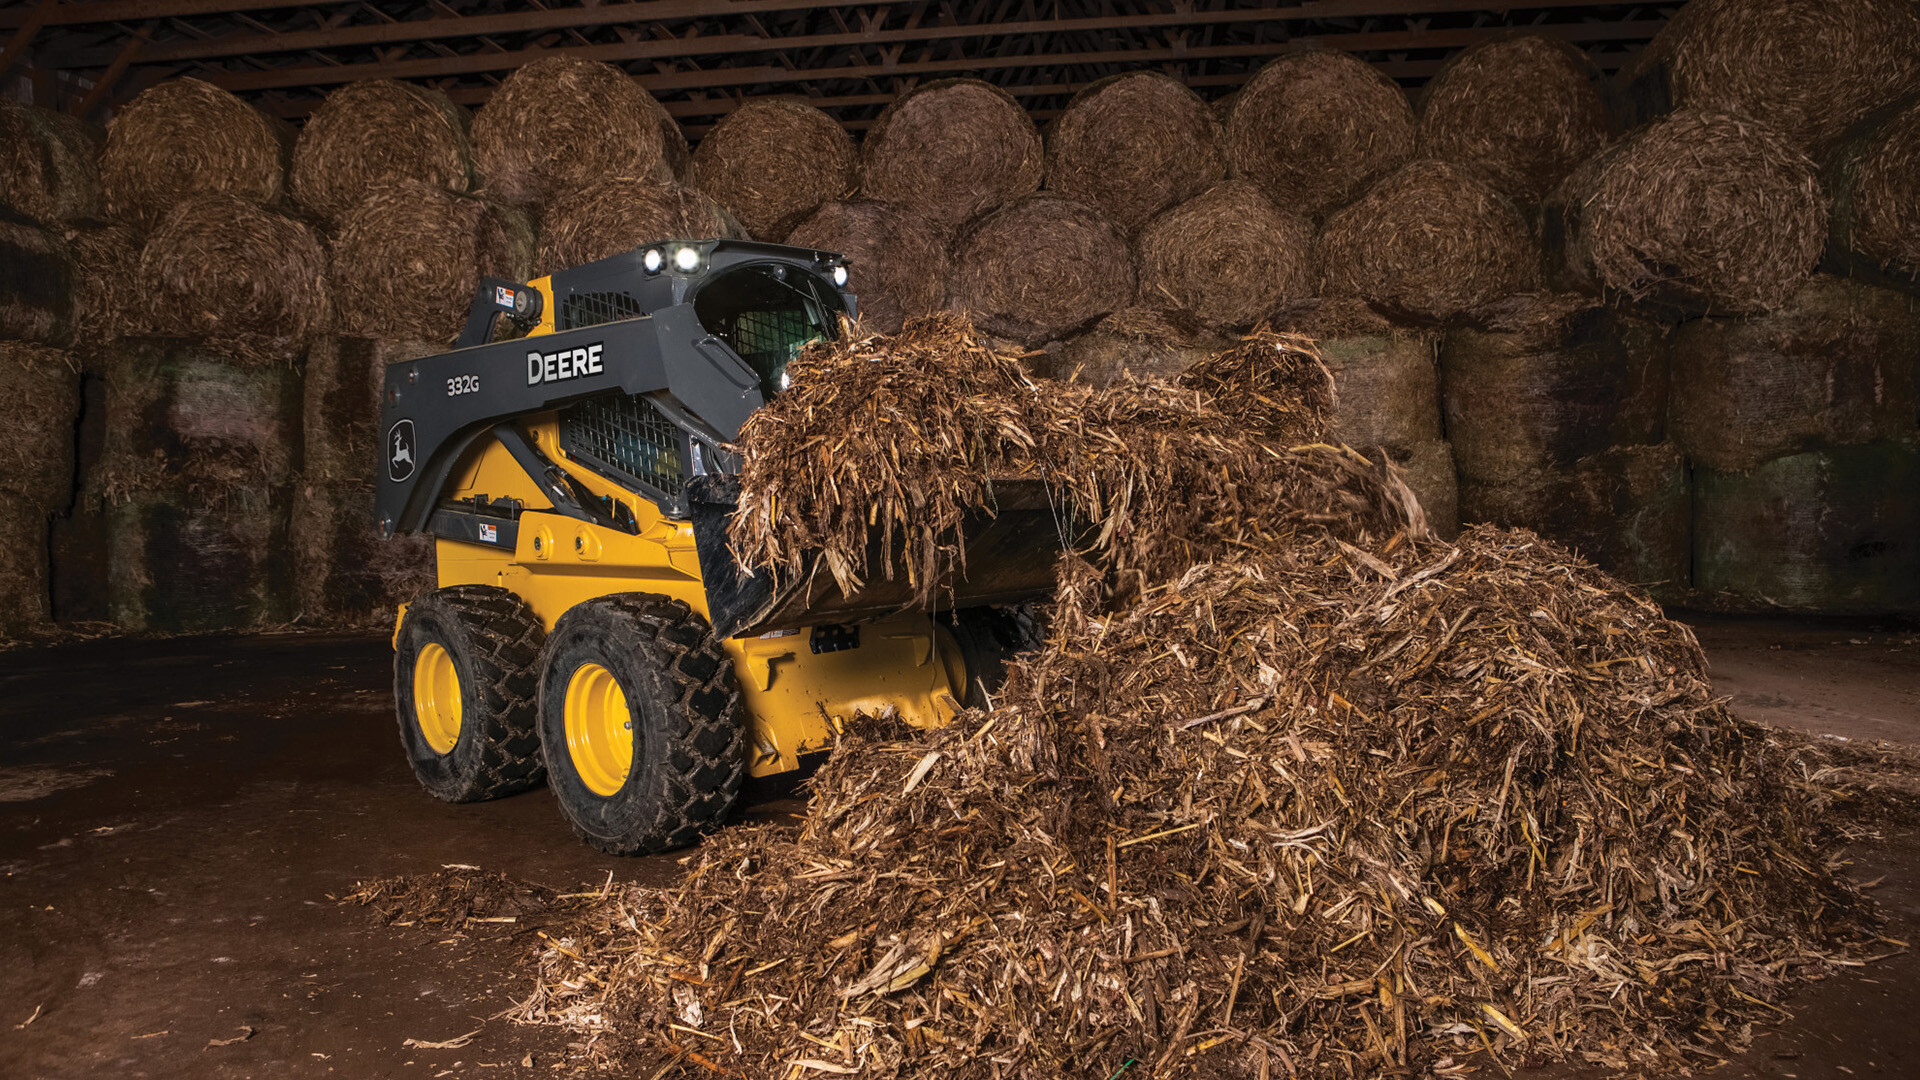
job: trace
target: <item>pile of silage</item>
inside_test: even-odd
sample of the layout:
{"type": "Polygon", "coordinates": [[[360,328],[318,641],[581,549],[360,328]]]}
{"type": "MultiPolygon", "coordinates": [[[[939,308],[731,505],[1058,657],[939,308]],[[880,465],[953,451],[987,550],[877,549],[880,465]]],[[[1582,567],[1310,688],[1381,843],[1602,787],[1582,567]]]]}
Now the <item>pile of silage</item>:
{"type": "Polygon", "coordinates": [[[315,231],[301,222],[232,195],[208,195],[182,202],[166,215],[144,244],[137,269],[146,332],[162,336],[205,339],[222,351],[291,355],[303,349],[306,341],[327,326],[331,315],[326,250],[315,231]]]}
{"type": "Polygon", "coordinates": [[[471,134],[473,155],[484,194],[512,206],[565,205],[574,190],[611,177],[650,177],[661,162],[664,143],[660,109],[647,92],[621,70],[605,63],[566,56],[549,56],[523,65],[506,78],[474,117],[471,134]]]}
{"type": "Polygon", "coordinates": [[[1313,224],[1306,217],[1277,208],[1256,185],[1243,181],[1227,181],[1157,216],[1134,239],[1140,294],[1145,303],[1176,308],[1214,326],[1246,328],[1287,301],[1296,301],[1312,293],[1313,224]]]}
{"type": "Polygon", "coordinates": [[[1231,340],[1215,332],[1188,313],[1177,310],[1149,308],[1127,308],[1114,313],[1035,360],[1039,373],[1056,379],[1082,381],[1094,386],[1108,386],[1126,377],[1174,379],[1206,358],[1233,347],[1231,340]]]}
{"type": "Polygon", "coordinates": [[[339,328],[345,333],[378,337],[426,338],[449,344],[463,329],[481,278],[487,275],[522,282],[532,274],[535,234],[519,210],[417,181],[402,181],[381,186],[345,215],[331,249],[331,281],[339,328]]]}
{"type": "Polygon", "coordinates": [[[1910,0],[1698,0],[1685,6],[1623,75],[1630,101],[1642,118],[1671,108],[1738,113],[1770,125],[1803,151],[1819,154],[1867,112],[1908,90],[1920,87],[1920,12],[1910,0]]]}
{"type": "Polygon", "coordinates": [[[983,331],[1026,345],[1038,345],[1130,304],[1135,294],[1136,282],[1131,252],[1119,229],[1092,206],[1042,193],[1021,199],[973,223],[954,243],[949,298],[951,308],[969,314],[983,331]]]}
{"type": "Polygon", "coordinates": [[[1225,130],[1230,175],[1259,184],[1280,208],[1318,219],[1359,195],[1375,179],[1399,167],[1413,155],[1416,140],[1415,119],[1404,92],[1392,80],[1350,54],[1314,48],[1274,59],[1240,89],[1225,130]]]}
{"type": "Polygon", "coordinates": [[[893,342],[866,340],[811,354],[772,419],[745,433],[744,511],[776,499],[784,510],[775,530],[746,527],[748,557],[784,566],[793,546],[835,545],[877,520],[916,535],[932,513],[991,506],[990,476],[1047,469],[1104,544],[1062,562],[1048,643],[1016,667],[995,708],[923,737],[855,723],[817,776],[804,824],[731,829],[708,840],[677,887],[613,891],[573,936],[554,936],[523,1016],[595,1029],[647,1070],[674,1060],[746,1076],[810,1073],[999,1078],[1111,1075],[1129,1062],[1152,1077],[1369,1074],[1572,1057],[1618,1067],[1712,1061],[1857,928],[1866,906],[1835,873],[1821,800],[1762,729],[1737,721],[1713,695],[1693,636],[1646,599],[1530,534],[1476,529],[1455,546],[1427,539],[1391,479],[1340,450],[1282,445],[1325,423],[1320,406],[1293,394],[1324,382],[1286,341],[1259,340],[1173,396],[1145,386],[1040,395],[956,326],[920,324],[893,342]],[[1258,384],[1289,419],[1250,445],[1226,409],[1258,384]],[[1282,379],[1219,380],[1264,359],[1282,379]],[[1121,593],[1100,587],[1128,565],[1144,587],[1121,593]]]}
{"type": "Polygon", "coordinates": [[[1124,230],[1132,232],[1161,211],[1199,195],[1224,176],[1225,166],[1220,127],[1208,106],[1194,91],[1162,72],[1141,70],[1101,79],[1075,94],[1047,132],[1047,190],[1096,206],[1124,230]]]}
{"type": "Polygon", "coordinates": [[[287,159],[293,139],[292,129],[224,90],[192,77],[166,81],[143,92],[118,111],[111,122],[99,164],[105,211],[114,218],[150,229],[180,201],[219,193],[262,204],[278,203],[283,195],[287,159]]]}
{"type": "Polygon", "coordinates": [[[825,203],[848,196],[853,186],[857,155],[852,139],[837,121],[818,108],[789,100],[749,101],[726,115],[702,140],[692,159],[695,186],[730,211],[754,239],[778,243],[804,218],[825,203]]]}
{"type": "Polygon", "coordinates": [[[668,180],[613,177],[594,182],[551,204],[541,218],[535,274],[544,275],[622,253],[644,245],[672,239],[742,238],[743,230],[726,210],[706,195],[668,180]]]}
{"type": "Polygon", "coordinates": [[[465,192],[472,184],[474,167],[467,139],[469,114],[439,90],[383,79],[352,82],[332,91],[308,119],[293,149],[288,184],[295,203],[330,222],[335,222],[376,191],[398,182],[411,181],[454,192],[465,192]]]}
{"type": "Polygon", "coordinates": [[[1536,203],[1608,141],[1612,125],[1602,73],[1580,50],[1562,40],[1528,32],[1475,45],[1452,57],[1421,93],[1419,131],[1419,155],[1477,167],[1502,192],[1524,206],[1536,203]]]}
{"type": "Polygon", "coordinates": [[[1830,157],[1823,176],[1833,196],[1829,258],[1837,267],[1859,266],[1920,282],[1920,93],[1875,113],[1860,125],[1830,157]]]}
{"type": "Polygon", "coordinates": [[[1319,238],[1317,253],[1322,297],[1358,297],[1401,318],[1439,323],[1537,284],[1537,254],[1527,220],[1513,204],[1468,167],[1435,160],[1413,161],[1376,183],[1364,196],[1328,218],[1319,238]]]}
{"type": "Polygon", "coordinates": [[[935,81],[901,95],[884,110],[867,133],[861,147],[860,186],[863,197],[904,205],[948,231],[1039,188],[1044,166],[1042,138],[1024,109],[1007,91],[973,78],[935,81]]]}
{"type": "Polygon", "coordinates": [[[72,116],[0,99],[0,203],[46,225],[97,216],[100,202],[98,159],[103,138],[97,129],[72,116]]]}
{"type": "Polygon", "coordinates": [[[1542,210],[1542,237],[1547,249],[1548,284],[1555,288],[1599,293],[1605,291],[1686,309],[1732,314],[1769,310],[1781,305],[1817,264],[1828,233],[1827,199],[1812,161],[1778,133],[1753,120],[1731,114],[1684,111],[1643,127],[1588,161],[1557,188],[1542,210]]]}
{"type": "Polygon", "coordinates": [[[862,325],[880,333],[898,333],[906,319],[930,314],[944,304],[948,273],[948,255],[945,242],[936,228],[915,212],[904,207],[862,199],[828,203],[797,225],[786,237],[786,244],[843,254],[848,261],[851,289],[858,298],[862,325]]]}

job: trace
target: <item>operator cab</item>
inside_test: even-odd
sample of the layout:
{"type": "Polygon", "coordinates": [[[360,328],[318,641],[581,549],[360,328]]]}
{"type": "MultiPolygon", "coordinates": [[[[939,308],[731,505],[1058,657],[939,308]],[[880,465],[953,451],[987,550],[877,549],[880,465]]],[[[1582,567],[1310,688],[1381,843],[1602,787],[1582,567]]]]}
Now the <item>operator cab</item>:
{"type": "Polygon", "coordinates": [[[757,374],[763,399],[770,400],[789,384],[785,369],[809,342],[838,337],[840,315],[849,314],[839,292],[820,276],[788,263],[760,263],[743,265],[717,274],[701,283],[693,296],[693,308],[701,325],[724,342],[757,374]]]}

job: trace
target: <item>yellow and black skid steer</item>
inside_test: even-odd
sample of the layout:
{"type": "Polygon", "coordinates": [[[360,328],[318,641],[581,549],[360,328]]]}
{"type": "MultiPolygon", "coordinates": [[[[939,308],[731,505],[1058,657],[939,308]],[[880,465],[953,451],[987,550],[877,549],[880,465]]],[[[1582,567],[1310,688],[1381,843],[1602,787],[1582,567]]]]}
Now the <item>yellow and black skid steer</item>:
{"type": "Polygon", "coordinates": [[[729,444],[752,413],[788,386],[787,365],[808,342],[836,336],[858,309],[845,260],[829,252],[729,240],[662,242],[526,283],[483,280],[453,351],[391,366],[386,373],[374,521],[383,535],[425,532],[435,537],[438,588],[401,607],[395,630],[395,695],[401,737],[418,779],[435,796],[455,802],[493,798],[548,781],[576,832],[599,849],[628,855],[689,844],[724,818],[746,778],[790,771],[830,745],[835,723],[858,713],[889,714],[917,727],[943,724],[994,688],[1004,657],[1031,642],[1032,626],[1021,604],[1046,593],[1061,538],[1043,490],[1009,486],[995,514],[968,525],[966,576],[942,583],[940,611],[917,605],[899,573],[846,596],[825,572],[776,578],[740,569],[726,542],[739,485],[729,444]]]}

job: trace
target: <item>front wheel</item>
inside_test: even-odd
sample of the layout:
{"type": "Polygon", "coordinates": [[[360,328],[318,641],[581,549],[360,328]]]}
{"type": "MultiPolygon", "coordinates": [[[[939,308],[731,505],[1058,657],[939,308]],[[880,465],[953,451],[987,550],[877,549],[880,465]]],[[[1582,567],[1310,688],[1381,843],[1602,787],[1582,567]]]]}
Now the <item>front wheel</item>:
{"type": "Polygon", "coordinates": [[[536,665],[543,637],[541,623],[522,601],[503,589],[480,586],[456,586],[434,590],[409,606],[396,638],[394,687],[401,741],[417,778],[432,795],[449,802],[468,802],[501,797],[539,784],[544,774],[535,721],[536,665]]]}
{"type": "Polygon", "coordinates": [[[705,621],[681,602],[652,594],[630,593],[603,597],[577,605],[560,619],[548,641],[540,675],[539,724],[551,785],[566,817],[585,841],[603,851],[621,855],[658,852],[689,844],[718,825],[735,802],[746,773],[746,742],[740,699],[729,658],[705,621]]]}

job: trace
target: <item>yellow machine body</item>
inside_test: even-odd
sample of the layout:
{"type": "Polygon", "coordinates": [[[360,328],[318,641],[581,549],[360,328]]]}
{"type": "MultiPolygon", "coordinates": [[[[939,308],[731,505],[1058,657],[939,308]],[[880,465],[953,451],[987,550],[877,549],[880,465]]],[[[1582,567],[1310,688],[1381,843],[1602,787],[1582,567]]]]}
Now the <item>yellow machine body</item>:
{"type": "MultiPolygon", "coordinates": [[[[468,584],[503,587],[523,600],[549,630],[573,606],[611,593],[646,592],[680,600],[704,617],[710,616],[691,524],[667,517],[652,500],[625,488],[567,455],[556,412],[524,416],[520,425],[541,452],[595,494],[623,503],[639,527],[633,534],[553,512],[551,502],[498,440],[480,440],[458,464],[443,495],[456,499],[513,497],[524,504],[515,551],[445,539],[436,541],[438,581],[441,587],[468,584]]],[[[921,612],[862,623],[858,648],[815,653],[804,630],[724,639],[749,716],[750,774],[764,776],[797,768],[803,755],[829,747],[836,722],[860,714],[892,714],[913,726],[941,725],[955,717],[966,676],[958,645],[949,631],[921,612]]],[[[546,277],[528,284],[542,293],[544,316],[527,336],[553,333],[551,282],[546,277]]]]}

